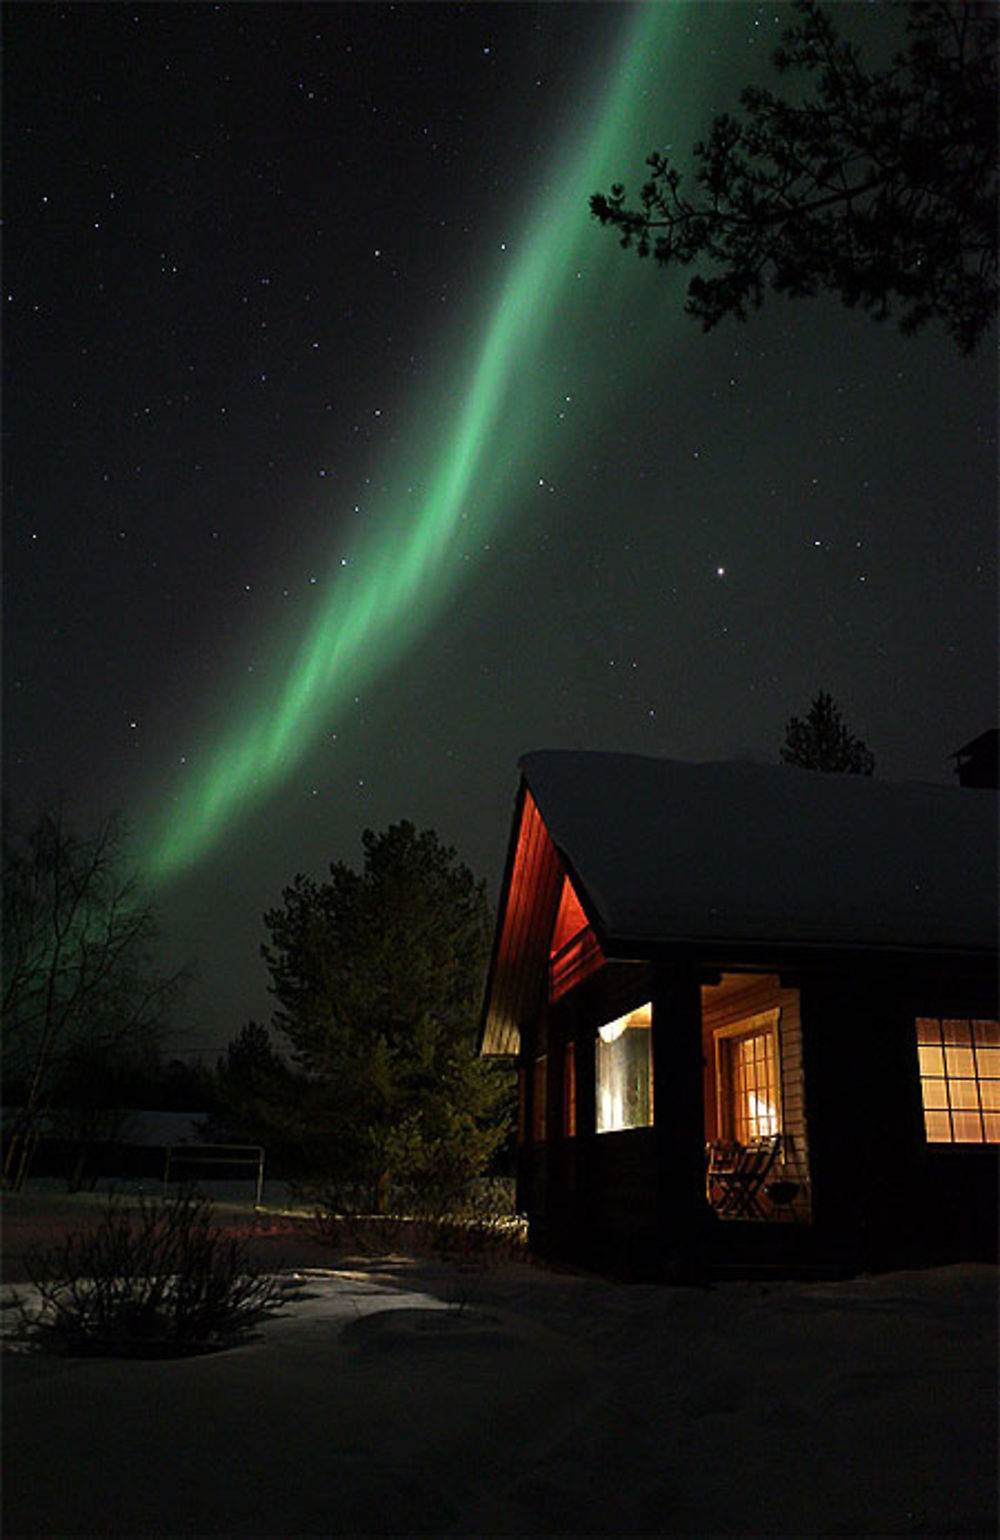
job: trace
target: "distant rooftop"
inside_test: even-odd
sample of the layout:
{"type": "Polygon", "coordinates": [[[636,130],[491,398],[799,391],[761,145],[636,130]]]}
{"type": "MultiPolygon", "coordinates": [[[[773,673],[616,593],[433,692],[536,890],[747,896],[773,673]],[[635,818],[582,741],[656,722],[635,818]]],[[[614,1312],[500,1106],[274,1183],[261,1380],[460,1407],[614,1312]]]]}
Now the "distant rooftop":
{"type": "Polygon", "coordinates": [[[1000,730],[993,728],[984,732],[949,756],[955,761],[960,784],[964,787],[997,788],[1000,783],[1000,730]]]}

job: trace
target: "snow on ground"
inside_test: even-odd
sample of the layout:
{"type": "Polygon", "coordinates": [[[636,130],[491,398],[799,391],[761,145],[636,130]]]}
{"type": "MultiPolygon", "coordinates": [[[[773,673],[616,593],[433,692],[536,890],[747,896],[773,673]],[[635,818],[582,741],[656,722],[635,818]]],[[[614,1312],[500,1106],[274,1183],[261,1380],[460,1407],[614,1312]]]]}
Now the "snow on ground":
{"type": "Polygon", "coordinates": [[[206,1357],[167,1361],[68,1360],[9,1354],[4,1359],[4,1535],[383,1535],[387,1534],[994,1535],[997,1527],[997,1269],[972,1265],[835,1282],[727,1283],[706,1289],[621,1284],[514,1263],[488,1270],[396,1259],[298,1271],[299,1294],[246,1345],[206,1357]]]}

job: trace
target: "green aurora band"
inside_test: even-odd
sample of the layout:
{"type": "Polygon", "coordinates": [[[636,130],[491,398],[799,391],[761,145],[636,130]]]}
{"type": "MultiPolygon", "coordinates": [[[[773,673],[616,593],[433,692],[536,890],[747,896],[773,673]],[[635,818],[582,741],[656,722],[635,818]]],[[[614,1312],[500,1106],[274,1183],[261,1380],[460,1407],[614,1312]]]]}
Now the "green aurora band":
{"type": "Polygon", "coordinates": [[[533,214],[491,292],[476,352],[444,372],[438,392],[421,387],[409,449],[377,479],[408,490],[378,507],[348,565],[334,564],[306,633],[266,695],[247,702],[247,717],[224,733],[199,770],[195,764],[150,822],[143,863],[150,880],[159,883],[198,863],[257,805],[282,783],[360,692],[377,681],[432,623],[455,584],[467,580],[486,541],[523,500],[531,457],[565,455],[568,445],[553,442],[554,404],[563,400],[567,359],[582,328],[590,331],[588,372],[609,370],[608,392],[645,375],[662,355],[679,308],[664,302],[663,275],[656,275],[658,301],[648,308],[652,324],[635,329],[634,340],[607,348],[608,319],[645,279],[589,217],[588,194],[638,165],[662,133],[668,82],[672,116],[688,117],[705,76],[678,35],[690,9],[683,5],[648,3],[625,13],[621,51],[607,79],[588,97],[578,119],[593,126],[555,156],[533,214]],[[427,429],[434,401],[445,427],[428,454],[427,429]]]}

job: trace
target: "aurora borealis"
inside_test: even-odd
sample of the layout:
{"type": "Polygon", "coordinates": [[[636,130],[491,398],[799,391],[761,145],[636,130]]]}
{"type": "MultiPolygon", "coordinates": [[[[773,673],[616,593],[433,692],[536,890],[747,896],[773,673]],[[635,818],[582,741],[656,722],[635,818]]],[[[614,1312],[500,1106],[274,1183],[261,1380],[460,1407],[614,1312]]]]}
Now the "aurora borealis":
{"type": "MultiPolygon", "coordinates": [[[[765,80],[788,7],[745,4],[8,6],[5,47],[5,793],[14,811],[61,792],[83,820],[120,807],[161,905],[166,943],[201,969],[185,1040],[223,1042],[265,1004],[259,918],[298,870],[320,875],[331,858],[356,859],[361,830],[405,818],[436,829],[496,889],[520,752],[545,747],[613,748],[695,759],[776,756],[785,721],[826,688],[888,776],[949,780],[949,753],[991,724],[995,709],[995,348],[963,360],[934,332],[909,341],[829,302],[769,301],[759,316],[704,337],[681,312],[682,285],[626,253],[588,217],[587,195],[617,179],[637,185],[649,149],[690,145],[749,80],[765,80]]],[[[840,5],[864,45],[889,46],[881,8],[840,5]]]]}
{"type": "MultiPolygon", "coordinates": [[[[553,453],[545,439],[558,415],[560,370],[568,372],[565,326],[599,303],[618,273],[627,278],[613,244],[592,228],[587,209],[588,192],[614,175],[614,166],[636,161],[658,130],[648,85],[651,60],[663,60],[669,72],[671,47],[681,17],[676,8],[655,6],[622,15],[620,60],[607,64],[608,85],[585,93],[574,128],[577,144],[555,147],[544,189],[534,210],[515,218],[509,259],[488,285],[489,297],[472,327],[473,346],[446,360],[438,389],[422,385],[408,413],[417,424],[387,470],[384,499],[352,560],[336,559],[312,618],[285,674],[268,692],[254,691],[243,718],[209,751],[207,768],[188,777],[171,801],[149,858],[156,878],[197,860],[231,822],[276,789],[357,691],[369,687],[443,607],[454,584],[469,579],[478,553],[516,517],[518,489],[540,448],[557,467],[567,447],[553,453]],[[435,393],[443,402],[440,439],[430,454],[421,441],[420,420],[435,393]]],[[[617,363],[632,376],[649,361],[649,336],[617,363]]],[[[670,311],[663,305],[660,335],[670,311]]]]}

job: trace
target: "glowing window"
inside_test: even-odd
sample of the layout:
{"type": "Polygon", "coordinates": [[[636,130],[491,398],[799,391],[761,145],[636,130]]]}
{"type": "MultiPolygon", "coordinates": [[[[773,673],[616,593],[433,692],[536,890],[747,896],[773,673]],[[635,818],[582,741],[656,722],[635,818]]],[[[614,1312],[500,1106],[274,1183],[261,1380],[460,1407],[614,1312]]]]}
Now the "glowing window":
{"type": "Polygon", "coordinates": [[[926,1136],[930,1143],[1000,1143],[1000,1022],[992,1020],[941,1018],[917,1018],[916,1029],[926,1136]]]}
{"type": "Polygon", "coordinates": [[[651,1004],[647,1003],[636,1010],[599,1028],[596,1043],[596,1128],[598,1133],[648,1126],[653,1123],[653,1081],[651,1035],[651,1004]]]}
{"type": "Polygon", "coordinates": [[[778,1036],[778,1012],[774,1011],[721,1030],[716,1035],[720,1124],[725,1136],[745,1144],[754,1139],[771,1136],[780,1132],[780,1110],[778,1036]]]}

